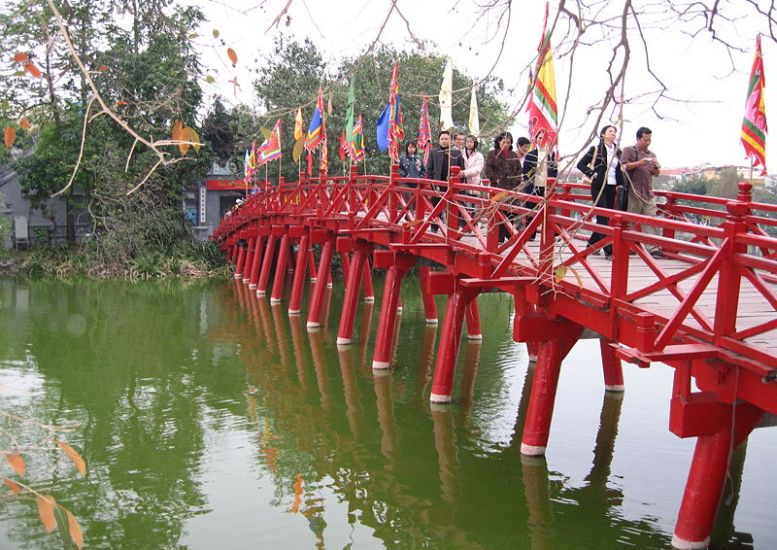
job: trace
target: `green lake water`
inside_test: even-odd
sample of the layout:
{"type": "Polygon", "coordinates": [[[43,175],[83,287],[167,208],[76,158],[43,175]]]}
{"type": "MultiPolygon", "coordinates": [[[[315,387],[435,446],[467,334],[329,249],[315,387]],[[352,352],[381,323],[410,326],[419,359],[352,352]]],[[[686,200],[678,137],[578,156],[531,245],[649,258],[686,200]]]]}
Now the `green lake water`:
{"type": "MultiPolygon", "coordinates": [[[[404,306],[392,370],[374,374],[371,364],[380,293],[376,304],[361,304],[353,347],[339,351],[335,342],[343,289],[336,286],[327,297],[328,324],[313,334],[306,330],[304,317],[288,318],[286,301],[275,307],[234,282],[211,283],[0,282],[0,449],[12,449],[12,437],[28,449],[26,482],[70,509],[83,527],[87,548],[132,549],[350,548],[541,549],[668,548],[695,441],[678,439],[667,430],[672,369],[658,363],[648,370],[625,365],[626,393],[604,393],[597,340],[579,341],[564,363],[546,460],[525,460],[519,455],[520,435],[533,370],[524,345],[511,341],[511,301],[503,293],[480,296],[484,341],[462,342],[452,405],[431,408],[428,400],[439,328],[425,326],[417,281],[409,279],[403,287],[404,306]],[[50,441],[56,436],[78,449],[89,468],[83,479],[50,441]],[[54,436],[41,426],[59,425],[54,436]]],[[[758,429],[733,459],[731,482],[739,489],[727,491],[713,542],[715,548],[777,548],[777,467],[777,429],[758,429]]],[[[0,488],[0,548],[62,548],[58,535],[44,533],[34,501],[0,488]]],[[[12,476],[12,470],[1,460],[2,476],[12,476]]]]}

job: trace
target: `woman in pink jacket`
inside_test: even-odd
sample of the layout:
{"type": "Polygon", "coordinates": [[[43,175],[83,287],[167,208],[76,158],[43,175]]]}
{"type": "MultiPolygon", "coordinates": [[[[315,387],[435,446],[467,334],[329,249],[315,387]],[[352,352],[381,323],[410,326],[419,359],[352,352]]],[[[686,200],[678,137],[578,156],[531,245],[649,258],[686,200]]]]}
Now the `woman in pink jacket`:
{"type": "Polygon", "coordinates": [[[466,139],[463,157],[465,167],[462,174],[465,178],[467,184],[481,185],[481,173],[484,167],[484,156],[477,150],[478,146],[478,141],[474,136],[470,136],[466,139]]]}

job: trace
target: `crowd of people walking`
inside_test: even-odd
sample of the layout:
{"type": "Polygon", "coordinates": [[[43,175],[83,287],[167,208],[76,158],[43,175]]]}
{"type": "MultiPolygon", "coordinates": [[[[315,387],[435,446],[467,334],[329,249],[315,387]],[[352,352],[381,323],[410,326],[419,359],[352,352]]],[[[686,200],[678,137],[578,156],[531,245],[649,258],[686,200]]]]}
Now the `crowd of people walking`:
{"type": "MultiPolygon", "coordinates": [[[[399,175],[404,178],[425,178],[438,181],[448,181],[453,166],[458,166],[464,182],[469,185],[489,185],[503,190],[520,192],[542,197],[558,176],[557,156],[552,147],[538,147],[536,143],[543,143],[543,136],[538,133],[533,144],[527,137],[519,137],[514,148],[514,139],[510,132],[501,132],[495,137],[492,149],[485,155],[479,151],[480,140],[475,136],[444,130],[438,134],[438,144],[424,157],[415,141],[408,141],[399,163],[399,175]]],[[[606,124],[599,132],[599,141],[587,149],[576,165],[590,185],[592,202],[598,209],[595,213],[596,224],[608,225],[610,214],[600,209],[615,209],[655,217],[657,209],[651,180],[660,174],[660,166],[651,148],[652,130],[641,126],[636,133],[636,143],[621,150],[617,145],[617,127],[606,124]]],[[[588,246],[595,246],[604,236],[601,232],[593,231],[588,241],[588,246]]],[[[505,224],[499,224],[499,239],[502,243],[510,237],[505,224]]],[[[611,245],[603,247],[604,254],[609,257],[612,253],[611,245]]],[[[534,209],[538,203],[534,200],[523,205],[534,209]]],[[[661,254],[659,250],[647,248],[655,257],[661,254]]],[[[434,207],[439,203],[440,197],[432,197],[434,207]]],[[[524,221],[528,224],[531,220],[531,214],[524,221]]]]}

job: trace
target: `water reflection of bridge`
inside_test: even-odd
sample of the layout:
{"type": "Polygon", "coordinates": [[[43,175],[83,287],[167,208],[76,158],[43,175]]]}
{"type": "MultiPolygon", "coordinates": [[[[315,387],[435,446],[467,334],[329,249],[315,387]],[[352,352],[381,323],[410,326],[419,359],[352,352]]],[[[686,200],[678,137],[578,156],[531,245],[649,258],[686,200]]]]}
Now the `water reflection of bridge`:
{"type": "MultiPolygon", "coordinates": [[[[698,439],[672,543],[681,548],[702,548],[708,543],[733,451],[768,414],[777,414],[777,337],[777,241],[764,231],[765,226],[775,227],[775,207],[751,203],[750,186],[742,183],[737,201],[669,194],[660,219],[592,209],[588,196],[571,185],[560,185],[543,199],[460,183],[455,172],[447,185],[374,176],[351,176],[323,177],[280,186],[249,201],[218,230],[216,237],[235,263],[238,276],[261,296],[267,292],[272,269],[281,274],[293,262],[294,276],[288,311],[299,314],[307,269],[317,270],[307,314],[307,328],[320,327],[333,255],[340,254],[346,290],[337,333],[337,343],[351,344],[361,286],[371,295],[370,265],[387,270],[372,360],[374,370],[391,366],[402,278],[420,261],[442,265],[446,272],[421,271],[426,319],[437,319],[432,294],[448,295],[431,388],[432,402],[450,402],[460,337],[465,321],[470,336],[481,335],[477,295],[495,289],[510,293],[515,302],[514,337],[537,352],[537,374],[532,383],[520,450],[526,457],[545,454],[561,363],[585,327],[600,335],[605,387],[622,391],[621,359],[646,367],[659,360],[675,368],[669,428],[678,436],[698,439]],[[692,224],[689,220],[700,215],[721,221],[718,226],[692,224]],[[585,241],[592,230],[603,235],[602,241],[586,248],[585,241]],[[613,218],[608,226],[591,223],[592,214],[613,218]],[[321,245],[317,266],[312,260],[311,245],[321,245]],[[508,242],[499,243],[499,226],[507,229],[508,242]],[[649,248],[660,248],[663,257],[655,258],[649,248]],[[596,255],[611,250],[610,260],[596,255]]],[[[274,277],[270,302],[278,303],[283,298],[283,277],[274,277]]]]}
{"type": "MultiPolygon", "coordinates": [[[[337,349],[327,343],[328,329],[307,334],[299,317],[287,317],[279,306],[255,299],[244,285],[235,284],[234,297],[224,296],[225,306],[231,301],[236,305],[232,323],[225,331],[240,336],[241,359],[248,369],[249,383],[258,389],[249,399],[270,418],[276,439],[270,448],[261,447],[261,455],[282,490],[291,496],[296,474],[301,471],[306,485],[317,488],[322,482],[348,502],[349,511],[389,546],[413,547],[428,543],[460,548],[526,547],[551,549],[578,541],[582,546],[614,547],[625,541],[642,548],[666,548],[667,536],[647,520],[624,519],[618,511],[624,495],[610,483],[609,474],[622,394],[605,393],[591,470],[583,487],[567,487],[558,474],[548,471],[545,459],[526,457],[516,470],[519,441],[487,453],[457,439],[472,430],[470,416],[481,345],[477,340],[466,344],[463,359],[459,408],[429,405],[427,423],[412,426],[398,418],[405,406],[421,406],[431,378],[436,331],[432,326],[420,329],[416,377],[399,381],[378,371],[373,377],[369,355],[369,323],[360,323],[359,345],[337,349]]],[[[528,368],[515,418],[514,433],[521,434],[535,368],[528,368]]],[[[323,501],[311,501],[311,510],[323,520],[323,501]]],[[[315,490],[310,490],[299,509],[305,511],[305,499],[314,499],[315,490]]],[[[366,304],[365,319],[369,319],[371,305],[366,304]]],[[[322,319],[329,318],[325,307],[322,319]]]]}

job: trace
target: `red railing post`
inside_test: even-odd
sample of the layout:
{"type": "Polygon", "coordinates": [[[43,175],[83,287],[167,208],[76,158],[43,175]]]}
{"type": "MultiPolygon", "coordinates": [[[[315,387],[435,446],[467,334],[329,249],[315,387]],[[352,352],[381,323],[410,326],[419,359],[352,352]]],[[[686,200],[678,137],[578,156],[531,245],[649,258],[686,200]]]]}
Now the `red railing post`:
{"type": "Polygon", "coordinates": [[[459,223],[460,216],[459,213],[459,206],[454,197],[459,190],[459,185],[461,182],[460,167],[454,166],[450,168],[450,176],[448,181],[446,193],[445,192],[443,200],[447,201],[444,209],[447,213],[447,220],[446,224],[448,229],[448,235],[458,235],[459,223]]]}
{"type": "Polygon", "coordinates": [[[736,332],[736,321],[739,302],[741,275],[736,262],[736,255],[746,253],[746,245],[736,241],[737,235],[747,233],[747,228],[743,217],[748,214],[750,208],[748,203],[731,201],[726,204],[728,215],[723,225],[724,235],[724,241],[721,245],[725,250],[725,257],[720,265],[715,313],[714,328],[716,343],[725,336],[736,332]]]}

